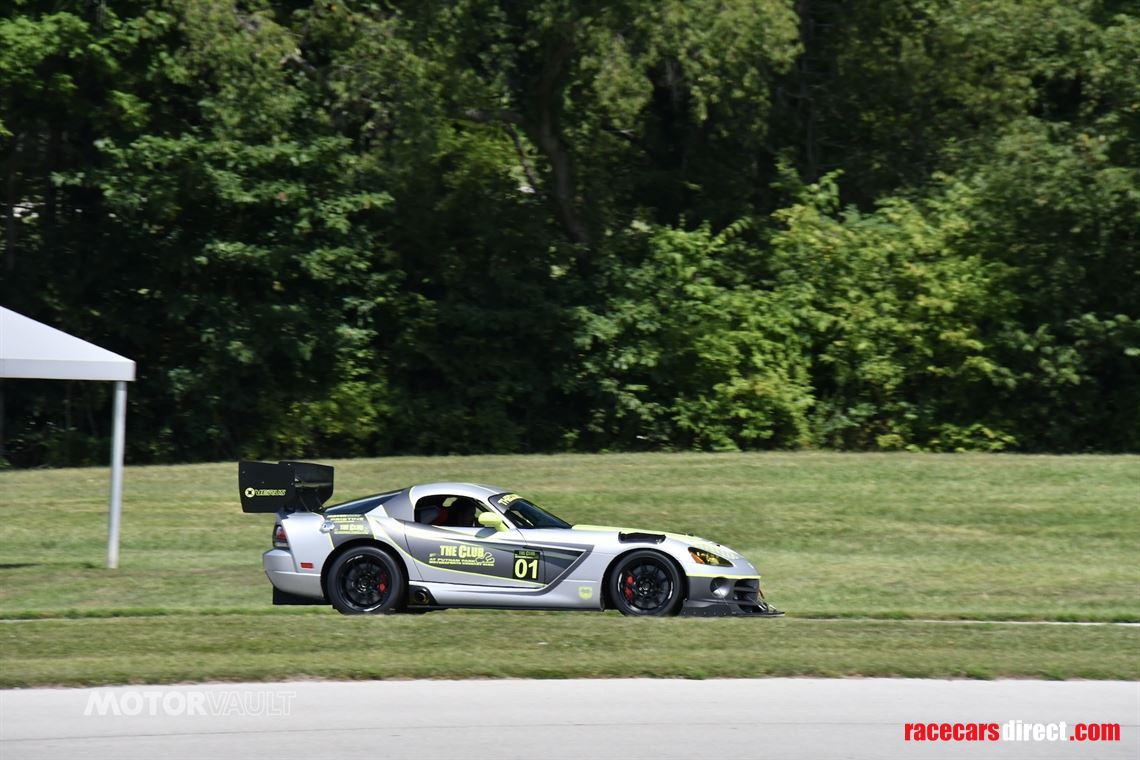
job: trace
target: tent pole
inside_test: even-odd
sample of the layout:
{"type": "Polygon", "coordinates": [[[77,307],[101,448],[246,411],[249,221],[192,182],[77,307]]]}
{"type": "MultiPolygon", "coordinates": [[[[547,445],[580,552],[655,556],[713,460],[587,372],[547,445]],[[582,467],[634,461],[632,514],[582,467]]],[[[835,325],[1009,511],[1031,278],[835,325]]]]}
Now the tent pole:
{"type": "Polygon", "coordinates": [[[109,512],[107,559],[107,568],[116,569],[119,563],[119,547],[125,431],[126,401],[127,396],[126,381],[116,381],[114,387],[113,419],[112,423],[113,437],[112,444],[111,485],[109,512]]]}

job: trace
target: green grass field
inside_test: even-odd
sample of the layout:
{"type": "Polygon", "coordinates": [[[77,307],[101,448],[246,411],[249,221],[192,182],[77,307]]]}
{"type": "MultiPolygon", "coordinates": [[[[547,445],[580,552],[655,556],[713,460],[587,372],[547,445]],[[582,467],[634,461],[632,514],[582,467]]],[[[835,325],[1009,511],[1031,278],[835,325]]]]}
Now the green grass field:
{"type": "Polygon", "coordinates": [[[426,480],[474,480],[510,486],[572,522],[632,525],[695,533],[736,547],[761,568],[765,593],[790,616],[780,620],[627,620],[617,614],[450,611],[426,615],[349,619],[325,608],[272,608],[259,558],[270,541],[271,515],[243,515],[237,503],[236,464],[130,468],[127,473],[121,569],[104,570],[107,482],[105,469],[0,472],[0,686],[230,679],[515,676],[748,676],[778,674],[1140,678],[1140,628],[1105,626],[1037,626],[953,623],[958,620],[1140,621],[1140,457],[796,454],[583,455],[355,460],[337,464],[337,500],[426,480]]]}

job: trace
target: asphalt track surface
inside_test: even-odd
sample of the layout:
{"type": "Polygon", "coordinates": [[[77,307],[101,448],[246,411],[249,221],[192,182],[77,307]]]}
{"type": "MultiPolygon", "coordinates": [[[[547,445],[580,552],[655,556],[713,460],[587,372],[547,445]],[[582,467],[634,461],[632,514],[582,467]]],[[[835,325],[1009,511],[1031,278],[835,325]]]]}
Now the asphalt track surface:
{"type": "Polygon", "coordinates": [[[1140,682],[959,681],[888,679],[630,680],[511,680],[257,683],[0,691],[0,758],[139,758],[167,760],[186,758],[431,758],[492,760],[502,758],[684,758],[773,758],[778,760],[844,758],[1140,758],[1140,682]],[[1120,723],[1122,741],[1109,743],[1041,742],[918,743],[904,741],[904,722],[1010,722],[1120,723]]]}

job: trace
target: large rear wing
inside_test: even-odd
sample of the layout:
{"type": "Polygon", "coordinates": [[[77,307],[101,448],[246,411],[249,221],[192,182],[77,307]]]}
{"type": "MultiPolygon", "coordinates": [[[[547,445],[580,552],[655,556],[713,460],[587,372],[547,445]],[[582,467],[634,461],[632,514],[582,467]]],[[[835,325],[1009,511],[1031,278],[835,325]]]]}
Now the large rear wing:
{"type": "Polygon", "coordinates": [[[325,465],[292,461],[273,463],[242,461],[239,465],[239,492],[243,513],[274,513],[280,510],[302,510],[320,512],[324,503],[332,496],[334,486],[333,467],[325,465]]]}

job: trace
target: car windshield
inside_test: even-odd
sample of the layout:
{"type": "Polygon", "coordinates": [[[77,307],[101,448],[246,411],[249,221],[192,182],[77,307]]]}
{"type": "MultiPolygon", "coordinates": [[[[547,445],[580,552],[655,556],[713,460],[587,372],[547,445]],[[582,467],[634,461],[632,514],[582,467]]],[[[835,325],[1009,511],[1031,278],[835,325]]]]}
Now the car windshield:
{"type": "Polygon", "coordinates": [[[550,528],[569,529],[571,525],[516,494],[505,493],[492,497],[491,502],[500,508],[508,519],[519,528],[550,528]]]}

